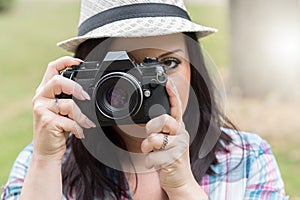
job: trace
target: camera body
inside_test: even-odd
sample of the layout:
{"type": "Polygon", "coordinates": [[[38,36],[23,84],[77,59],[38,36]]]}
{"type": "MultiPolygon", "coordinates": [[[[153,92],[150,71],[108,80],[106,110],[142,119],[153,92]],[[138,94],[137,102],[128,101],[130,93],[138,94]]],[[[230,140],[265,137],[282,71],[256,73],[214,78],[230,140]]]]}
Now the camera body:
{"type": "MultiPolygon", "coordinates": [[[[134,60],[130,58],[126,51],[109,51],[106,55],[102,62],[84,62],[79,65],[73,66],[60,74],[65,77],[73,80],[80,84],[83,88],[91,97],[91,101],[82,101],[74,100],[84,114],[91,119],[96,116],[100,126],[110,126],[118,124],[141,124],[146,123],[151,119],[166,113],[170,114],[170,107],[168,97],[166,90],[167,76],[164,66],[159,63],[157,58],[145,58],[143,63],[137,64],[134,60]]],[[[59,98],[73,98],[69,95],[61,94],[59,98]]]]}

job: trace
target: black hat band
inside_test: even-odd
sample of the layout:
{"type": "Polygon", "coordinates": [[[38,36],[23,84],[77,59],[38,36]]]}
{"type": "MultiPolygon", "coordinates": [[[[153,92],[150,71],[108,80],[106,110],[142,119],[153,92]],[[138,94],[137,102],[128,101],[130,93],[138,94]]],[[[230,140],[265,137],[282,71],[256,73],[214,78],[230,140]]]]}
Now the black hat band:
{"type": "Polygon", "coordinates": [[[79,26],[78,31],[78,36],[82,36],[91,31],[95,29],[110,23],[122,20],[134,18],[157,17],[179,17],[191,21],[190,17],[186,11],[176,6],[167,4],[155,3],[144,3],[140,4],[134,4],[117,7],[101,12],[87,19],[79,26]]]}

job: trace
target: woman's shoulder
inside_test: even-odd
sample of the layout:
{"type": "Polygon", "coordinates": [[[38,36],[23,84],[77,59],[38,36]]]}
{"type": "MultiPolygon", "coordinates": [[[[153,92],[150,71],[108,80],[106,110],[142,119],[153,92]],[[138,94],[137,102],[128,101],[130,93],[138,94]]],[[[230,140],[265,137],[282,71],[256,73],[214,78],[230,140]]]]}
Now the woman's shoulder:
{"type": "Polygon", "coordinates": [[[21,174],[25,176],[26,172],[32,156],[33,150],[33,142],[32,142],[26,146],[18,155],[14,163],[9,177],[12,178],[17,178],[16,174],[15,172],[18,172],[19,177],[20,176],[20,172],[22,172],[21,174]]]}
{"type": "Polygon", "coordinates": [[[259,160],[264,160],[269,156],[273,157],[270,145],[267,141],[263,139],[257,134],[243,131],[238,131],[236,130],[223,128],[222,131],[226,134],[231,137],[232,141],[228,144],[222,143],[226,151],[216,152],[216,156],[219,164],[215,166],[212,166],[212,168],[217,174],[221,174],[229,172],[233,170],[236,171],[243,171],[244,178],[248,177],[249,173],[253,170],[253,163],[259,160]]]}
{"type": "MultiPolygon", "coordinates": [[[[25,179],[32,156],[34,148],[34,145],[32,141],[31,143],[26,146],[19,154],[15,160],[8,178],[6,185],[2,186],[2,192],[1,199],[19,199],[24,181],[25,179]]],[[[63,160],[63,164],[70,151],[70,148],[68,148],[64,156],[63,160]]]]}
{"type": "Polygon", "coordinates": [[[25,161],[26,160],[28,161],[32,155],[33,151],[33,142],[32,142],[28,144],[19,154],[16,160],[19,160],[17,159],[25,161]]]}
{"type": "Polygon", "coordinates": [[[228,199],[287,199],[284,190],[284,186],[278,166],[269,144],[266,140],[262,139],[259,135],[252,133],[227,129],[223,128],[222,131],[232,138],[232,142],[228,144],[222,143],[226,151],[218,152],[216,153],[218,164],[216,165],[212,165],[211,168],[214,174],[204,176],[200,184],[212,199],[219,199],[227,195],[228,199]]]}
{"type": "Polygon", "coordinates": [[[257,156],[267,152],[271,149],[270,144],[264,139],[260,136],[258,134],[249,132],[233,130],[234,129],[229,129],[223,128],[224,133],[231,137],[232,141],[230,144],[224,146],[229,152],[233,153],[241,151],[244,151],[244,153],[253,154],[257,156]]]}
{"type": "Polygon", "coordinates": [[[2,187],[2,192],[1,199],[7,199],[12,198],[14,199],[19,197],[22,187],[27,171],[32,155],[33,151],[33,143],[31,143],[25,147],[19,154],[16,159],[14,163],[8,178],[6,185],[2,187]]]}

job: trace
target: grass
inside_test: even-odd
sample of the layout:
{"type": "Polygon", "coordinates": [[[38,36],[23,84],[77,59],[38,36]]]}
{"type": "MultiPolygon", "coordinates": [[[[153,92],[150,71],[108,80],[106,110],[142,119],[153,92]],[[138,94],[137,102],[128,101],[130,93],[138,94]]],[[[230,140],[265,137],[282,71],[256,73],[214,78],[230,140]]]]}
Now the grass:
{"type": "Polygon", "coordinates": [[[286,189],[286,191],[291,197],[293,199],[297,197],[299,198],[300,196],[299,191],[300,179],[299,181],[300,174],[299,165],[300,167],[299,151],[299,147],[292,142],[288,143],[293,145],[283,148],[279,148],[276,146],[276,142],[272,145],[273,147],[273,152],[275,153],[281,172],[283,178],[284,176],[284,181],[286,189]]]}
{"type": "Polygon", "coordinates": [[[55,46],[56,42],[76,34],[77,23],[79,6],[79,2],[73,3],[70,1],[61,1],[59,4],[58,1],[45,1],[31,0],[29,1],[16,1],[13,8],[8,12],[0,13],[0,24],[1,28],[0,37],[0,92],[1,90],[0,107],[1,111],[0,116],[0,145],[1,147],[0,160],[1,171],[0,176],[0,186],[5,183],[14,160],[18,154],[32,139],[32,123],[31,100],[46,68],[48,62],[66,54],[67,53],[55,46]]]}
{"type": "MultiPolygon", "coordinates": [[[[12,165],[17,155],[32,139],[32,123],[31,100],[46,68],[48,62],[68,53],[56,47],[56,42],[70,37],[76,35],[77,22],[79,15],[79,1],[59,0],[46,0],[42,1],[36,0],[20,0],[15,2],[14,7],[8,12],[0,13],[0,25],[1,29],[0,36],[0,89],[1,93],[0,102],[0,144],[1,148],[0,155],[0,185],[5,184],[12,165]]],[[[219,67],[226,70],[229,66],[228,45],[228,35],[227,8],[223,6],[210,6],[188,5],[192,19],[202,24],[218,28],[219,32],[214,35],[201,40],[201,44],[209,53],[219,67]]],[[[285,141],[271,140],[271,144],[274,146],[273,150],[279,163],[286,186],[286,189],[290,196],[300,196],[300,192],[296,189],[300,186],[300,172],[298,169],[300,165],[299,157],[295,160],[297,146],[295,141],[285,141]]]]}

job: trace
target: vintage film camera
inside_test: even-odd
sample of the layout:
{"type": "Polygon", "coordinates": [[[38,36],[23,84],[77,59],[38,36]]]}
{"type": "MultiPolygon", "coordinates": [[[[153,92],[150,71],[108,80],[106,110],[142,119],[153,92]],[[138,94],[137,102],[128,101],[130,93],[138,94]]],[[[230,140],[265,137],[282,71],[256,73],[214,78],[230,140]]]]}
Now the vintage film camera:
{"type": "MultiPolygon", "coordinates": [[[[134,60],[130,58],[126,51],[109,51],[102,62],[84,62],[79,65],[73,66],[60,74],[65,77],[73,80],[80,84],[83,88],[91,97],[91,101],[82,101],[74,100],[84,114],[93,120],[93,111],[98,121],[100,126],[110,126],[118,124],[141,124],[146,123],[153,118],[170,112],[170,107],[167,93],[166,92],[167,75],[164,66],[159,63],[157,58],[145,58],[143,63],[137,64],[134,60]]],[[[70,98],[72,97],[61,93],[60,98],[70,98]]]]}

